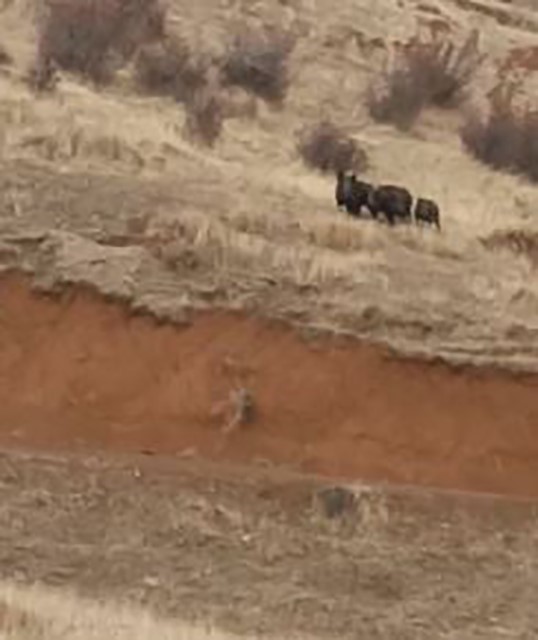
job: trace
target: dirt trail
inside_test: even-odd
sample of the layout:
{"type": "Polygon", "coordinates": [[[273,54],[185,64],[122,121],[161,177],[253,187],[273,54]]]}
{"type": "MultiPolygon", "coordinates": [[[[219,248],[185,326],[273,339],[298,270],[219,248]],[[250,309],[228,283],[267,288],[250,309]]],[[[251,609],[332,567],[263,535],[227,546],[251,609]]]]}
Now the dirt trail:
{"type": "Polygon", "coordinates": [[[72,290],[57,298],[35,295],[26,279],[6,275],[0,282],[0,444],[52,448],[103,448],[119,451],[149,450],[162,453],[177,453],[192,449],[208,457],[232,460],[265,459],[324,474],[483,491],[538,496],[535,468],[538,461],[538,378],[484,370],[450,369],[446,365],[396,360],[381,348],[341,339],[305,340],[283,325],[225,312],[205,312],[186,327],[158,326],[151,318],[134,317],[120,305],[106,302],[93,293],[72,290]],[[225,434],[224,428],[235,408],[227,403],[232,391],[239,388],[248,389],[256,403],[252,423],[225,434]]]}

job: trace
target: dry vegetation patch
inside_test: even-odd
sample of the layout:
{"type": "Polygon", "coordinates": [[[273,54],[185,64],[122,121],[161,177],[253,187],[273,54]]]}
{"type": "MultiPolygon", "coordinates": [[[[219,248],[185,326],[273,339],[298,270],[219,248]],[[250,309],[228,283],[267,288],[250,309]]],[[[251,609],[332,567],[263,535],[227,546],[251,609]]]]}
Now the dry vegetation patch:
{"type": "Polygon", "coordinates": [[[67,0],[49,0],[42,20],[39,26],[39,39],[36,65],[40,68],[48,68],[51,61],[60,68],[75,73],[98,84],[102,84],[111,81],[117,68],[130,59],[140,46],[149,42],[158,41],[164,36],[165,18],[165,11],[158,0],[67,0]]]}
{"type": "Polygon", "coordinates": [[[307,166],[324,172],[333,173],[340,170],[344,171],[352,170],[360,174],[368,169],[368,157],[365,151],[359,146],[357,142],[329,120],[323,120],[311,126],[307,126],[299,131],[297,138],[297,151],[307,166]]]}
{"type": "Polygon", "coordinates": [[[294,38],[281,30],[267,27],[263,29],[243,29],[238,27],[236,35],[229,45],[221,66],[221,73],[224,84],[241,87],[270,104],[280,106],[284,101],[290,84],[289,69],[289,57],[295,46],[294,38]]]}
{"type": "Polygon", "coordinates": [[[180,102],[187,102],[195,92],[204,86],[210,62],[201,55],[194,53],[187,42],[178,37],[168,36],[160,42],[143,47],[137,56],[135,66],[135,76],[138,86],[150,94],[162,96],[169,96],[180,102]]]}
{"type": "Polygon", "coordinates": [[[462,44],[458,46],[446,36],[425,40],[416,36],[396,49],[392,64],[386,66],[381,76],[369,88],[367,95],[367,104],[370,114],[376,121],[390,123],[403,130],[411,128],[424,108],[429,105],[446,108],[453,107],[459,103],[483,60],[478,47],[478,31],[471,32],[462,44]]]}
{"type": "Polygon", "coordinates": [[[519,108],[516,103],[518,84],[508,81],[501,81],[489,95],[489,111],[486,116],[473,112],[469,113],[461,131],[461,138],[464,145],[470,153],[485,164],[496,170],[503,170],[521,174],[534,182],[538,182],[538,110],[529,106],[519,108]]]}
{"type": "Polygon", "coordinates": [[[0,66],[8,66],[12,64],[13,60],[11,56],[5,48],[0,44],[0,66]]]}
{"type": "Polygon", "coordinates": [[[481,240],[482,244],[487,248],[491,250],[505,249],[517,255],[521,255],[529,259],[533,266],[538,266],[538,232],[529,230],[519,229],[514,229],[510,230],[502,230],[496,231],[481,240]]]}
{"type": "Polygon", "coordinates": [[[231,640],[236,637],[219,631],[208,625],[204,627],[191,625],[175,620],[160,620],[148,612],[112,602],[100,603],[87,599],[78,598],[70,592],[45,588],[40,586],[24,587],[4,582],[0,587],[0,636],[6,640],[49,640],[53,638],[63,638],[71,640],[92,640],[96,638],[116,638],[120,640],[145,640],[154,637],[164,640],[231,640]]]}

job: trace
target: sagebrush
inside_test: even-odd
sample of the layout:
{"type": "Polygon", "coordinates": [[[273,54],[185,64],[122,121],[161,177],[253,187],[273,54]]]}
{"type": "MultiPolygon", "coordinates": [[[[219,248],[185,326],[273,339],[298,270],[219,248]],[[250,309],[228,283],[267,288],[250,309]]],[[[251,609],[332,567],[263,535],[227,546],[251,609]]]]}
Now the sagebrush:
{"type": "Polygon", "coordinates": [[[179,102],[186,102],[190,100],[196,91],[200,90],[206,83],[206,79],[209,67],[208,61],[202,55],[194,53],[186,42],[177,37],[166,37],[160,42],[143,47],[138,53],[135,64],[135,75],[138,85],[145,91],[156,95],[172,97],[179,102]]]}
{"type": "Polygon", "coordinates": [[[13,60],[11,56],[5,48],[1,45],[0,46],[0,66],[7,66],[12,64],[13,60]]]}
{"type": "Polygon", "coordinates": [[[332,172],[352,170],[356,172],[364,172],[368,167],[368,157],[365,151],[344,131],[328,120],[322,120],[314,125],[303,129],[298,133],[297,148],[299,154],[307,166],[323,172],[332,172]]]}
{"type": "Polygon", "coordinates": [[[425,40],[415,37],[402,46],[395,52],[394,61],[371,85],[367,94],[367,104],[370,114],[376,121],[390,123],[404,130],[409,129],[415,122],[424,108],[429,105],[446,108],[455,106],[463,97],[466,90],[483,61],[483,56],[479,52],[477,31],[473,31],[461,46],[457,46],[447,38],[425,40]]]}
{"type": "Polygon", "coordinates": [[[527,106],[523,108],[517,106],[515,101],[518,85],[507,81],[501,81],[489,95],[489,112],[484,116],[470,111],[461,130],[461,138],[465,147],[473,156],[494,169],[521,174],[534,182],[538,182],[538,111],[527,106]]]}
{"type": "Polygon", "coordinates": [[[223,109],[220,97],[209,85],[195,92],[185,104],[186,108],[186,120],[185,125],[187,133],[191,139],[209,146],[214,145],[221,133],[224,121],[223,109]]]}
{"type": "Polygon", "coordinates": [[[238,32],[229,45],[221,65],[221,72],[223,84],[239,86],[271,104],[276,105],[281,105],[285,99],[290,84],[289,71],[289,56],[295,45],[294,39],[286,33],[276,29],[262,29],[258,30],[248,29],[242,30],[238,27],[238,32]]]}
{"type": "Polygon", "coordinates": [[[39,27],[36,68],[47,69],[51,61],[60,68],[77,74],[96,83],[102,84],[111,80],[116,69],[130,59],[140,46],[163,38],[165,25],[165,9],[158,0],[50,0],[39,27]]]}

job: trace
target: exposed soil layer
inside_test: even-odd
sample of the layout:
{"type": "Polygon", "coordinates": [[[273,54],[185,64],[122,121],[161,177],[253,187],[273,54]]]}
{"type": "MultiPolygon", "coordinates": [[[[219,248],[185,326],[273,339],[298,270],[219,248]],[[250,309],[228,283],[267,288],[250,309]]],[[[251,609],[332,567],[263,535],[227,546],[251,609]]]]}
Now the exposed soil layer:
{"type": "Polygon", "coordinates": [[[200,312],[189,326],[160,326],[151,318],[132,315],[124,306],[104,300],[94,293],[72,289],[54,297],[33,293],[29,280],[11,275],[0,280],[0,445],[67,449],[76,448],[133,452],[184,453],[193,450],[209,458],[243,461],[262,458],[322,474],[481,491],[538,496],[536,469],[538,462],[538,378],[490,370],[453,369],[443,364],[398,360],[379,347],[339,338],[308,340],[282,324],[222,311],[200,312]],[[245,391],[253,401],[253,411],[241,410],[237,392],[245,391]]]}

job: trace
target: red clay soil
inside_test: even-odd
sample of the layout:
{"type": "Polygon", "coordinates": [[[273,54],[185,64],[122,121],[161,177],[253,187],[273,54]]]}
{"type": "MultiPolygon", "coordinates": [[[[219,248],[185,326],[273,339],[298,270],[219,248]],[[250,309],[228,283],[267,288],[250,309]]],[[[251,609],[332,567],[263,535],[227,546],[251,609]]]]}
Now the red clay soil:
{"type": "Polygon", "coordinates": [[[222,311],[202,312],[186,327],[159,325],[149,317],[133,316],[122,305],[105,301],[92,292],[72,290],[54,298],[33,293],[27,280],[10,276],[0,280],[0,445],[52,449],[89,448],[128,452],[148,450],[158,453],[179,453],[191,449],[210,458],[246,461],[259,458],[333,476],[532,496],[538,496],[538,377],[484,370],[451,368],[446,365],[396,359],[380,348],[347,339],[324,338],[309,342],[282,324],[222,311]],[[226,400],[237,385],[250,390],[256,409],[252,423],[224,434],[226,400]]]}

